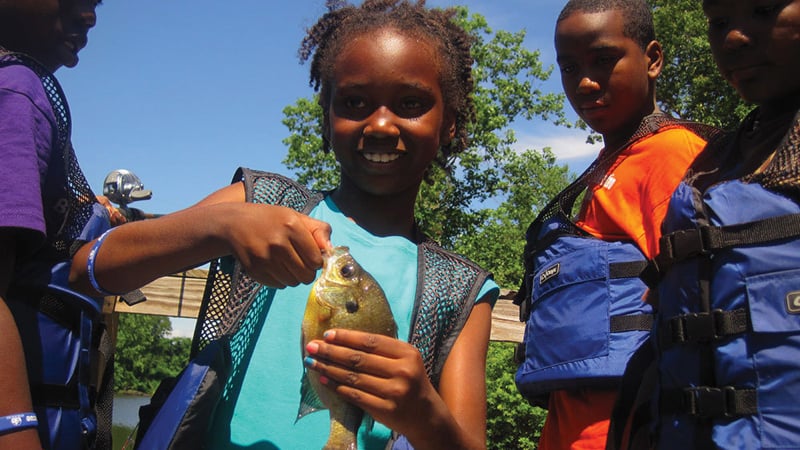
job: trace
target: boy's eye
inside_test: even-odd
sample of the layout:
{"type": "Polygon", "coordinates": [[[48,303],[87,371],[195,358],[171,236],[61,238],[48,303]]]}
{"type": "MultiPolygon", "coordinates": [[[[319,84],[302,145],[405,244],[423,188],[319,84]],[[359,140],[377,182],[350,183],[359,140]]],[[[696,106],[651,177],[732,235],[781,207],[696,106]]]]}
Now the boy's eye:
{"type": "Polygon", "coordinates": [[[576,70],[576,66],[573,64],[560,64],[559,67],[561,73],[566,75],[574,73],[576,70]]]}
{"type": "Polygon", "coordinates": [[[713,17],[708,17],[707,21],[709,28],[714,29],[721,29],[727,26],[728,20],[723,18],[713,17]]]}
{"type": "Polygon", "coordinates": [[[618,59],[614,56],[610,55],[599,55],[597,59],[597,63],[603,66],[614,65],[618,59]]]}

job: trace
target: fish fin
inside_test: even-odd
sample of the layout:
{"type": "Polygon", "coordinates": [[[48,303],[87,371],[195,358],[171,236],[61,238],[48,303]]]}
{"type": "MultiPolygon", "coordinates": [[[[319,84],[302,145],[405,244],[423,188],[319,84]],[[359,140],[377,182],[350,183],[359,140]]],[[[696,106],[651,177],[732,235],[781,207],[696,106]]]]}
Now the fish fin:
{"type": "Polygon", "coordinates": [[[297,416],[295,422],[305,416],[309,414],[326,408],[320,399],[318,395],[309,382],[305,369],[301,381],[301,398],[297,416]]]}

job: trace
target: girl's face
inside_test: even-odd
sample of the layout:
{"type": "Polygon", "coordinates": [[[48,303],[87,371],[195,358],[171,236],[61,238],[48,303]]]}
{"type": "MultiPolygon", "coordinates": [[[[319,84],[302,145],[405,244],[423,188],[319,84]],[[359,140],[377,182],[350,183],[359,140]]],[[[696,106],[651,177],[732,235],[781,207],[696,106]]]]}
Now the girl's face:
{"type": "Polygon", "coordinates": [[[434,47],[423,40],[411,38],[394,29],[380,29],[357,37],[345,46],[336,59],[332,78],[329,82],[331,102],[328,106],[328,139],[341,168],[342,179],[373,195],[388,195],[406,192],[416,193],[425,173],[441,146],[449,143],[454,133],[454,115],[446,112],[440,82],[439,59],[434,47]]]}
{"type": "Polygon", "coordinates": [[[721,74],[739,93],[745,100],[762,105],[784,102],[786,98],[800,96],[800,0],[704,0],[703,8],[708,20],[708,34],[710,45],[721,74]]]}

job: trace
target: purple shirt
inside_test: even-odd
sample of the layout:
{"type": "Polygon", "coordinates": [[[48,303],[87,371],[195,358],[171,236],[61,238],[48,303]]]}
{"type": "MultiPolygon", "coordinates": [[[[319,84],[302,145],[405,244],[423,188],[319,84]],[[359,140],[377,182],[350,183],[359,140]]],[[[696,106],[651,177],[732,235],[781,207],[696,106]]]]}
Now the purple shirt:
{"type": "Polygon", "coordinates": [[[0,68],[0,227],[12,227],[30,230],[38,234],[40,243],[47,233],[43,209],[57,207],[58,200],[53,200],[51,205],[44,206],[46,200],[43,191],[48,173],[48,167],[55,140],[56,121],[50,104],[39,77],[27,67],[15,64],[0,68]]]}

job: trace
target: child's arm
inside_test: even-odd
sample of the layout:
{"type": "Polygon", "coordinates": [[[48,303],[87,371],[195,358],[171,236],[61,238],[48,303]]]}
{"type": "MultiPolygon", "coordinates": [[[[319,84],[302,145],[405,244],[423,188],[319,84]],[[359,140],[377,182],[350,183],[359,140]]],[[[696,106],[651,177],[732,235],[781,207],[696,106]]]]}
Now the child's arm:
{"type": "MultiPolygon", "coordinates": [[[[138,288],[156,278],[198,265],[220,256],[232,254],[243,264],[249,276],[266,285],[279,288],[313,281],[315,272],[322,264],[320,248],[329,245],[330,227],[326,224],[284,207],[245,203],[243,186],[239,183],[222,189],[190,208],[158,218],[128,223],[113,229],[96,250],[94,262],[94,277],[99,286],[108,292],[125,292],[138,288]]],[[[74,287],[84,292],[95,293],[89,278],[88,266],[90,253],[96,240],[83,246],[74,256],[70,280],[74,287]]]]}
{"type": "MultiPolygon", "coordinates": [[[[0,231],[0,352],[3,361],[0,370],[0,417],[29,412],[33,412],[22,345],[16,323],[7,306],[5,299],[13,272],[16,246],[12,233],[5,231],[0,231]]],[[[0,448],[41,448],[36,427],[4,434],[0,433],[0,448]]]]}
{"type": "Polygon", "coordinates": [[[331,387],[349,401],[363,409],[376,420],[405,436],[416,450],[435,449],[486,449],[486,425],[485,363],[491,328],[491,305],[485,300],[475,305],[444,366],[438,393],[427,377],[421,356],[415,347],[397,339],[350,330],[338,329],[326,336],[324,341],[312,341],[308,350],[315,362],[310,368],[318,371],[331,380],[331,387]]]}
{"type": "Polygon", "coordinates": [[[445,364],[440,383],[439,392],[458,422],[464,443],[463,448],[486,448],[486,361],[491,331],[492,306],[487,300],[476,303],[445,364]]]}

